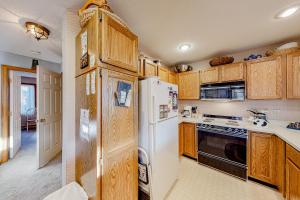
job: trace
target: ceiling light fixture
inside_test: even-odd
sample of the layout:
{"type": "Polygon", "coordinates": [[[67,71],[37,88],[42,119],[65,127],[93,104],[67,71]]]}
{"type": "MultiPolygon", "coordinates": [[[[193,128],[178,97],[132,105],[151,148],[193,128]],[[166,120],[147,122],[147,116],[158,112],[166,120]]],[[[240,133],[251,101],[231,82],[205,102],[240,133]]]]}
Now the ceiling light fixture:
{"type": "Polygon", "coordinates": [[[41,25],[33,22],[26,22],[25,25],[27,32],[31,33],[38,41],[44,39],[44,40],[48,39],[50,32],[48,29],[41,25]]]}
{"type": "Polygon", "coordinates": [[[290,7],[284,10],[277,15],[276,18],[286,18],[294,14],[299,10],[299,6],[292,6],[294,7],[290,7]]]}
{"type": "Polygon", "coordinates": [[[192,47],[192,45],[187,43],[185,43],[180,45],[179,44],[178,50],[182,52],[185,52],[191,49],[192,47]]]}

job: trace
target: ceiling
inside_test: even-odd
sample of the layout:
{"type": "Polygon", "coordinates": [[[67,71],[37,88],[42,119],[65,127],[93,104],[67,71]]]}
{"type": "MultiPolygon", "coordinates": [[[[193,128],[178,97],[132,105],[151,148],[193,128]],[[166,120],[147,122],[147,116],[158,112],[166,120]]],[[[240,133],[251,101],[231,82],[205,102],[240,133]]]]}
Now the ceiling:
{"type": "MultiPolygon", "coordinates": [[[[141,51],[168,64],[197,61],[221,54],[227,54],[280,42],[291,40],[300,37],[300,13],[287,19],[278,20],[273,17],[283,9],[298,2],[291,0],[249,0],[245,1],[237,0],[222,1],[218,0],[186,0],[182,1],[176,0],[108,0],[113,10],[128,23],[131,28],[140,38],[140,47],[141,51]],[[177,50],[178,45],[185,42],[192,43],[193,47],[190,51],[183,53],[177,50]]],[[[67,8],[75,10],[86,1],[80,0],[0,0],[0,28],[1,32],[0,43],[0,50],[59,63],[62,59],[61,44],[61,34],[63,14],[67,8]],[[49,28],[51,32],[49,40],[38,42],[26,33],[22,25],[27,19],[38,22],[49,28]],[[33,55],[31,51],[40,51],[42,55],[33,55]]]]}
{"type": "Polygon", "coordinates": [[[300,13],[287,19],[283,19],[279,20],[274,18],[281,10],[298,2],[293,0],[227,0],[161,0],[108,0],[112,8],[119,16],[125,20],[140,38],[140,46],[142,51],[169,64],[181,62],[193,62],[209,58],[216,55],[221,55],[263,46],[279,42],[287,41],[300,37],[300,13]],[[193,44],[193,49],[187,52],[183,53],[177,50],[178,45],[184,42],[189,42],[193,44]]]}
{"type": "Polygon", "coordinates": [[[62,58],[61,37],[62,21],[66,8],[78,8],[82,4],[83,0],[53,0],[49,1],[45,0],[0,0],[0,28],[1,32],[0,39],[0,51],[4,51],[26,56],[33,57],[57,63],[61,63],[62,58]],[[24,26],[24,22],[28,20],[38,22],[48,28],[51,32],[48,40],[44,40],[38,41],[25,32],[24,26]],[[33,54],[32,51],[37,51],[42,53],[39,55],[33,54]]]}

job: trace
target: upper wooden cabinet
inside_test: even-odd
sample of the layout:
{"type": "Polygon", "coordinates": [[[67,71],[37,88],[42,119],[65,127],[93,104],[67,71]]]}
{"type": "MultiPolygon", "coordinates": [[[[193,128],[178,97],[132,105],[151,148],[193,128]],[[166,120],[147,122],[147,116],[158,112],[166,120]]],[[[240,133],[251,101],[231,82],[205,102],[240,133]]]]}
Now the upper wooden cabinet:
{"type": "Polygon", "coordinates": [[[287,156],[286,163],[286,199],[289,200],[299,200],[300,198],[300,152],[296,150],[292,147],[288,145],[286,145],[286,158],[287,156]]]}
{"type": "Polygon", "coordinates": [[[200,86],[199,73],[198,71],[196,72],[189,72],[179,73],[178,76],[178,83],[179,95],[179,99],[188,99],[186,100],[199,99],[200,97],[200,86]]]}
{"type": "Polygon", "coordinates": [[[251,132],[250,135],[250,146],[248,150],[250,154],[250,159],[248,164],[249,166],[249,176],[267,183],[275,185],[277,183],[276,178],[276,138],[275,136],[270,134],[260,133],[251,132]]]}
{"type": "Polygon", "coordinates": [[[159,66],[158,69],[158,75],[161,81],[163,81],[168,82],[169,80],[169,73],[168,69],[162,66],[159,66]]]}
{"type": "Polygon", "coordinates": [[[298,53],[295,53],[287,55],[287,98],[289,99],[293,99],[300,98],[300,52],[296,52],[298,53]]]}
{"type": "Polygon", "coordinates": [[[248,99],[278,99],[282,98],[283,88],[283,72],[282,59],[279,55],[278,57],[269,57],[253,61],[247,63],[247,89],[248,99]]]}
{"type": "Polygon", "coordinates": [[[145,59],[144,62],[144,77],[157,76],[158,74],[158,68],[157,64],[153,63],[151,60],[145,59]]]}
{"type": "Polygon", "coordinates": [[[200,73],[200,77],[201,81],[200,79],[201,84],[203,84],[219,82],[219,67],[213,67],[205,70],[201,70],[200,73]]]}
{"type": "Polygon", "coordinates": [[[170,71],[169,74],[169,81],[167,82],[174,84],[178,84],[177,81],[177,73],[173,72],[170,71]]]}
{"type": "Polygon", "coordinates": [[[244,67],[244,63],[234,63],[232,64],[231,64],[220,66],[219,71],[220,78],[219,76],[221,82],[228,82],[233,81],[244,80],[245,77],[244,76],[245,72],[244,74],[245,69],[244,67]]]}
{"type": "Polygon", "coordinates": [[[138,58],[138,37],[129,30],[105,14],[102,14],[102,28],[101,26],[102,46],[101,56],[103,62],[123,68],[133,71],[137,71],[138,63],[137,64],[138,58]]]}
{"type": "Polygon", "coordinates": [[[96,14],[95,13],[82,29],[76,39],[76,76],[77,76],[91,70],[96,67],[98,67],[98,60],[109,65],[127,70],[134,72],[138,72],[138,37],[134,34],[127,28],[122,25],[109,16],[97,9],[96,14]],[[81,64],[82,60],[86,60],[87,65],[83,68],[81,64]],[[83,53],[87,53],[86,59],[82,59],[84,57],[83,53]],[[82,42],[87,41],[87,46],[82,42]],[[87,52],[83,50],[83,49],[87,49],[87,52]]]}

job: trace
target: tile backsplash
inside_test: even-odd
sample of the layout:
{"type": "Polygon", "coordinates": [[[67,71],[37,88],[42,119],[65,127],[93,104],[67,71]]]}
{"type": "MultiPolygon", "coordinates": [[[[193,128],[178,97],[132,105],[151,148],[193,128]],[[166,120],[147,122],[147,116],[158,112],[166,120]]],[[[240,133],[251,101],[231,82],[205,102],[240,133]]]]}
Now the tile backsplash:
{"type": "Polygon", "coordinates": [[[205,114],[226,115],[241,116],[245,118],[249,117],[251,115],[246,111],[249,109],[256,109],[260,111],[264,111],[267,115],[268,119],[272,120],[295,121],[300,121],[300,100],[248,100],[241,102],[215,102],[211,101],[189,100],[179,100],[179,111],[182,111],[185,105],[197,106],[197,112],[200,114],[205,114]]]}

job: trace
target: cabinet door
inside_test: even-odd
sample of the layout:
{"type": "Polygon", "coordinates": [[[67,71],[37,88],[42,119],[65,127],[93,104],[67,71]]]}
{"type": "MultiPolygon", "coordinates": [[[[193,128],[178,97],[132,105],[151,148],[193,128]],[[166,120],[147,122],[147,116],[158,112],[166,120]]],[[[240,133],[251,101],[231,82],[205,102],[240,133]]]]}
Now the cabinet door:
{"type": "Polygon", "coordinates": [[[231,81],[244,80],[244,64],[242,63],[233,63],[235,64],[231,64],[225,65],[220,67],[220,76],[221,82],[227,82],[231,81]]]}
{"type": "Polygon", "coordinates": [[[195,99],[199,99],[200,97],[199,98],[200,91],[199,72],[187,72],[185,73],[179,73],[178,76],[179,97],[179,99],[188,99],[190,100],[195,99]]]}
{"type": "Polygon", "coordinates": [[[138,70],[138,37],[129,30],[105,14],[102,13],[102,30],[101,34],[102,38],[101,44],[102,46],[102,50],[100,53],[102,60],[102,62],[106,63],[122,68],[135,72],[139,71],[138,70]]]}
{"type": "Polygon", "coordinates": [[[173,72],[169,72],[169,77],[168,75],[169,81],[168,82],[173,84],[177,84],[177,74],[173,72]]]}
{"type": "Polygon", "coordinates": [[[161,81],[163,81],[168,82],[169,78],[168,75],[169,77],[168,69],[165,68],[161,66],[159,67],[158,68],[158,75],[161,81]]]}
{"type": "Polygon", "coordinates": [[[282,61],[281,57],[270,57],[272,58],[267,58],[247,63],[247,89],[248,99],[278,99],[282,98],[283,81],[282,70],[283,69],[282,65],[282,61]]]}
{"type": "Polygon", "coordinates": [[[296,52],[298,53],[289,54],[287,57],[287,98],[292,99],[299,99],[300,97],[300,52],[296,52]]]}
{"type": "Polygon", "coordinates": [[[203,70],[200,72],[201,84],[214,83],[219,81],[219,69],[218,67],[214,67],[209,69],[203,70]]]}
{"type": "Polygon", "coordinates": [[[275,175],[276,171],[275,165],[276,166],[275,160],[276,154],[275,156],[276,148],[276,137],[270,134],[258,133],[251,132],[250,135],[250,167],[249,165],[250,171],[250,176],[256,179],[272,184],[276,185],[276,179],[275,175]]]}
{"type": "Polygon", "coordinates": [[[289,200],[299,200],[300,198],[300,168],[298,167],[292,162],[288,159],[287,158],[286,165],[286,199],[289,200]]]}
{"type": "Polygon", "coordinates": [[[144,60],[144,76],[147,77],[153,76],[157,76],[158,72],[157,73],[158,68],[157,70],[157,65],[151,61],[147,60],[144,60]]]}
{"type": "Polygon", "coordinates": [[[185,123],[183,125],[183,153],[188,156],[195,158],[197,158],[196,147],[196,137],[195,124],[185,123]]]}
{"type": "Polygon", "coordinates": [[[102,172],[101,189],[102,200],[118,200],[123,199],[134,200],[138,200],[138,122],[138,78],[113,71],[102,69],[102,107],[102,126],[101,133],[102,155],[101,160],[103,164],[101,171],[102,172]],[[129,107],[123,106],[118,106],[116,94],[120,81],[131,85],[131,101],[129,107]]]}

